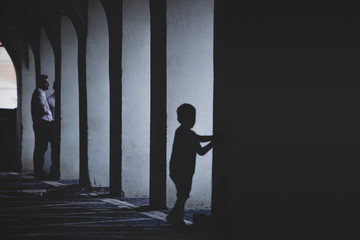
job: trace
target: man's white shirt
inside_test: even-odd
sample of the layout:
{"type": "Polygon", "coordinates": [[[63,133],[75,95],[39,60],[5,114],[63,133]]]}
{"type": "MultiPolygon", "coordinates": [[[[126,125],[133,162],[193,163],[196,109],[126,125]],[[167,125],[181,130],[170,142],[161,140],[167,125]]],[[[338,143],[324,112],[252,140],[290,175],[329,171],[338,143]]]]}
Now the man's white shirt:
{"type": "Polygon", "coordinates": [[[49,105],[47,101],[46,95],[44,90],[40,88],[38,88],[39,94],[39,98],[41,105],[43,108],[48,114],[44,114],[41,118],[41,119],[49,122],[53,121],[53,118],[52,113],[50,109],[49,105]]]}
{"type": "Polygon", "coordinates": [[[54,93],[48,97],[47,100],[48,104],[52,114],[52,118],[54,122],[55,118],[55,93],[54,93]]]}

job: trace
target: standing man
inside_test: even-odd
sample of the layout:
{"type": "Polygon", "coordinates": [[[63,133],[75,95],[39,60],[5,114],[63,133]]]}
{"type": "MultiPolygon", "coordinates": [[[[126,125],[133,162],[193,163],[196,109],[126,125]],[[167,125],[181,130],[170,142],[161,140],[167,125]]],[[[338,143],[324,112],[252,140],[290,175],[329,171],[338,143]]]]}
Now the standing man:
{"type": "Polygon", "coordinates": [[[52,114],[53,120],[50,125],[50,134],[49,139],[51,143],[51,163],[52,163],[50,171],[50,179],[54,180],[58,180],[60,177],[60,164],[58,151],[58,147],[59,147],[58,143],[59,137],[58,139],[57,129],[55,109],[55,97],[57,86],[57,81],[54,81],[53,86],[53,90],[54,90],[53,94],[48,97],[47,100],[52,114]]]}
{"type": "Polygon", "coordinates": [[[34,178],[38,180],[45,180],[46,175],[43,169],[44,161],[44,155],[47,149],[48,142],[49,136],[49,131],[50,125],[53,119],[52,114],[47,101],[45,93],[49,86],[48,75],[40,75],[36,83],[36,88],[33,93],[31,103],[31,111],[33,123],[33,128],[35,136],[35,146],[33,155],[34,173],[34,178]]]}

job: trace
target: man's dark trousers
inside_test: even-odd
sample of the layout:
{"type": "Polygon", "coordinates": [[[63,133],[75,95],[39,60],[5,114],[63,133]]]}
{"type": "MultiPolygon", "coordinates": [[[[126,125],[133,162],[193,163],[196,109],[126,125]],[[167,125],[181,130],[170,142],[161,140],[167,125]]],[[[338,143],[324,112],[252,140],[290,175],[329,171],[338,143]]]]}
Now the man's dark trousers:
{"type": "Polygon", "coordinates": [[[35,146],[33,156],[34,173],[34,177],[40,179],[45,177],[45,173],[43,169],[44,161],[44,156],[47,149],[49,137],[49,132],[50,124],[51,123],[44,120],[37,120],[33,122],[33,128],[35,136],[35,146]]]}

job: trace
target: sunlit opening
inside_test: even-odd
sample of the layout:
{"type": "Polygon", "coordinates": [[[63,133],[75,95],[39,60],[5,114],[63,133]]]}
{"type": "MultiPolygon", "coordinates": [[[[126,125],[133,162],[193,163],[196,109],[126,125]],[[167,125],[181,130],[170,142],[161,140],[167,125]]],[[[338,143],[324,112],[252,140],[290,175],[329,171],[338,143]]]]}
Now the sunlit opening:
{"type": "Polygon", "coordinates": [[[5,48],[2,45],[0,41],[0,109],[12,109],[17,108],[17,90],[16,75],[14,66],[9,55],[5,48]]]}

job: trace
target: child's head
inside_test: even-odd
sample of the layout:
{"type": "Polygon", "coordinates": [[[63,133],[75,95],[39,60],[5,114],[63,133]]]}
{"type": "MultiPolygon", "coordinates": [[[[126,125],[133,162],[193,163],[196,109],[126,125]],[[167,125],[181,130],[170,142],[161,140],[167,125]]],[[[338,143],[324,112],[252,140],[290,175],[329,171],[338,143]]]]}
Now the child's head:
{"type": "Polygon", "coordinates": [[[181,105],[177,108],[177,118],[180,124],[189,128],[191,128],[195,125],[196,109],[191,105],[186,103],[181,105]]]}

